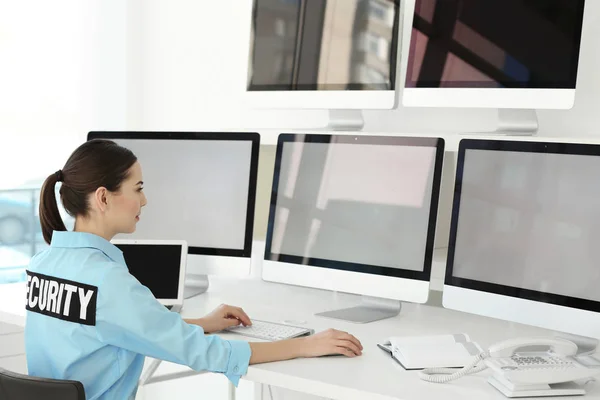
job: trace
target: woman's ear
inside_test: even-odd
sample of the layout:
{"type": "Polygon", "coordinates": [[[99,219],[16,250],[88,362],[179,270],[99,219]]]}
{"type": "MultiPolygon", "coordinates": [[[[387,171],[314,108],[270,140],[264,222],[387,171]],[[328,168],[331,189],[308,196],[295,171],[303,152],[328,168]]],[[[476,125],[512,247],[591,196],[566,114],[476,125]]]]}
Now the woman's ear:
{"type": "Polygon", "coordinates": [[[100,187],[94,192],[93,199],[94,203],[97,209],[102,212],[106,212],[108,208],[108,198],[109,194],[106,188],[104,187],[100,187]]]}

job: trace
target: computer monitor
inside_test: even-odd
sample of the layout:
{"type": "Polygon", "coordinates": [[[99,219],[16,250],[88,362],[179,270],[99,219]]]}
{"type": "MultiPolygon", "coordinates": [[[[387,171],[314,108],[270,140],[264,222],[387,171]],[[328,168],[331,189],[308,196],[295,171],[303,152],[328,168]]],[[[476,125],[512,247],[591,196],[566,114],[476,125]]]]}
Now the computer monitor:
{"type": "Polygon", "coordinates": [[[600,145],[533,141],[462,139],[459,145],[455,189],[443,300],[444,307],[540,327],[579,336],[600,339],[600,269],[598,265],[597,251],[600,240],[600,145]]]}
{"type": "Polygon", "coordinates": [[[409,52],[405,85],[402,102],[404,106],[435,107],[475,107],[521,109],[568,109],[573,106],[577,78],[585,0],[565,0],[543,1],[513,0],[408,0],[405,5],[405,26],[413,26],[409,52]]]}
{"type": "Polygon", "coordinates": [[[281,134],[278,139],[264,262],[262,272],[263,280],[370,296],[377,300],[358,307],[319,315],[359,322],[368,322],[399,314],[400,301],[425,303],[428,298],[437,209],[444,148],[443,138],[300,134],[281,134]]]}
{"type": "Polygon", "coordinates": [[[174,240],[187,240],[189,252],[186,285],[186,297],[193,295],[192,287],[202,290],[206,289],[207,282],[204,275],[224,275],[239,276],[248,275],[250,271],[259,146],[259,133],[207,132],[89,132],[88,140],[99,138],[109,139],[133,151],[142,166],[144,189],[148,202],[142,210],[141,218],[134,233],[130,235],[119,235],[118,238],[174,240]]]}
{"type": "Polygon", "coordinates": [[[396,104],[396,83],[400,0],[303,0],[295,1],[255,0],[247,5],[250,17],[250,32],[246,98],[247,104],[254,108],[315,109],[337,110],[392,109],[396,104]]]}
{"type": "Polygon", "coordinates": [[[140,240],[115,240],[111,242],[121,250],[129,271],[140,283],[148,288],[159,302],[174,311],[179,311],[183,305],[184,297],[184,283],[188,248],[186,241],[140,240]]]}

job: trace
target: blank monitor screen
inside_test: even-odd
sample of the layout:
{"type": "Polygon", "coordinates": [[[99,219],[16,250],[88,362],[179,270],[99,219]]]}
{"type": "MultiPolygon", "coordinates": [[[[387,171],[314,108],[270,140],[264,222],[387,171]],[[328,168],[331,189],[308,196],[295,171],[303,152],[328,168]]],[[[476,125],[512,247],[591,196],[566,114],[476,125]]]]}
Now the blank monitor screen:
{"type": "Polygon", "coordinates": [[[90,134],[89,138],[108,138],[129,149],[136,155],[141,166],[147,205],[143,208],[136,232],[126,238],[140,239],[185,240],[189,243],[188,253],[194,254],[250,257],[251,249],[258,157],[259,135],[254,133],[222,133],[100,132],[90,134]]]}
{"type": "Polygon", "coordinates": [[[474,140],[462,140],[460,146],[446,284],[504,295],[596,311],[600,311],[600,271],[597,254],[600,240],[600,146],[595,145],[474,140]]]}
{"type": "Polygon", "coordinates": [[[396,61],[398,33],[398,0],[302,0],[296,1],[254,0],[248,90],[252,91],[281,90],[395,90],[396,61]]]}
{"type": "Polygon", "coordinates": [[[425,87],[484,88],[575,89],[584,11],[584,0],[416,0],[406,83],[406,87],[425,87]]]}
{"type": "Polygon", "coordinates": [[[443,151],[443,139],[425,138],[312,135],[280,135],[277,153],[267,241],[266,259],[298,264],[383,275],[428,280],[433,246],[443,151]]]}
{"type": "Polygon", "coordinates": [[[147,287],[157,299],[177,299],[178,297],[182,247],[181,245],[135,244],[117,244],[116,246],[121,250],[130,273],[143,285],[147,287]]]}

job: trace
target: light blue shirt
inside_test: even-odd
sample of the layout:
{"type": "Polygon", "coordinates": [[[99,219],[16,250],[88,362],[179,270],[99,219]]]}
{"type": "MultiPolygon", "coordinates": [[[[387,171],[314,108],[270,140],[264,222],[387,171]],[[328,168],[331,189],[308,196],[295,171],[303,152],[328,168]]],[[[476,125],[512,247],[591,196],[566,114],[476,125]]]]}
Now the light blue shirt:
{"type": "Polygon", "coordinates": [[[242,341],[226,341],[214,335],[206,335],[201,327],[187,324],[178,313],[169,311],[155,299],[149,289],[142,285],[129,273],[121,251],[105,239],[92,234],[73,232],[54,232],[50,247],[33,258],[28,269],[25,339],[28,371],[31,376],[80,381],[84,386],[87,399],[131,399],[135,397],[145,357],[148,356],[188,366],[197,371],[205,370],[225,374],[236,386],[242,375],[246,374],[251,354],[249,343],[242,341]]]}

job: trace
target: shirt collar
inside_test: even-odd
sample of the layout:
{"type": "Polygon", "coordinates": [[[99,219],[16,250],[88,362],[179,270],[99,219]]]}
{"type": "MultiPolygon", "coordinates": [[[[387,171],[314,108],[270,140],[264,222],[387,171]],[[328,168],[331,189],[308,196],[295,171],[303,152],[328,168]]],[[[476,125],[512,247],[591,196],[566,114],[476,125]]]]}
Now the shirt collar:
{"type": "Polygon", "coordinates": [[[125,262],[122,251],[116,246],[100,236],[94,234],[82,232],[54,231],[51,240],[51,247],[60,248],[92,248],[100,250],[112,260],[125,265],[125,262]]]}

